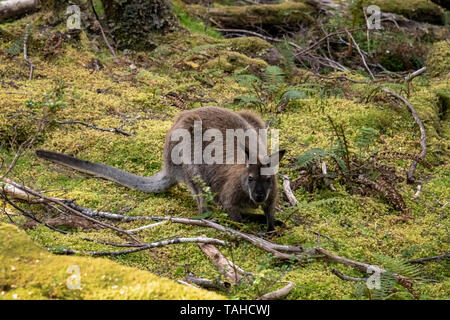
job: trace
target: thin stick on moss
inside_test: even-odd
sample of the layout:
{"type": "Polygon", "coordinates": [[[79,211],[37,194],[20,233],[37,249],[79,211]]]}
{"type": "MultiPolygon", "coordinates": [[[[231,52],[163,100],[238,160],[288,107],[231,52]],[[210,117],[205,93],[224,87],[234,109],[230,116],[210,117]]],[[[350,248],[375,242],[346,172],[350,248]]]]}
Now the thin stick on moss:
{"type": "Polygon", "coordinates": [[[284,287],[275,291],[265,294],[257,299],[258,300],[278,300],[283,298],[286,297],[295,286],[295,283],[293,282],[288,282],[288,284],[284,287]]]}
{"type": "Polygon", "coordinates": [[[347,281],[360,282],[364,282],[368,280],[368,278],[360,278],[348,276],[342,273],[338,270],[332,267],[331,272],[341,279],[347,281]]]}
{"type": "Polygon", "coordinates": [[[346,28],[347,34],[355,46],[359,54],[364,65],[366,69],[370,75],[373,81],[374,79],[375,81],[375,77],[373,74],[371,70],[367,64],[366,60],[363,53],[362,53],[360,48],[358,44],[357,43],[354,38],[348,30],[346,28]]]}
{"type": "Polygon", "coordinates": [[[419,263],[417,264],[422,264],[425,262],[441,260],[441,259],[450,260],[450,254],[448,253],[445,254],[436,256],[428,257],[417,259],[407,261],[406,263],[414,264],[419,263]]]}
{"type": "Polygon", "coordinates": [[[178,238],[150,243],[144,244],[132,249],[120,251],[82,251],[70,249],[64,249],[57,253],[70,255],[71,254],[82,254],[96,256],[116,256],[133,253],[154,248],[161,247],[174,244],[187,243],[207,243],[217,245],[227,246],[226,242],[222,240],[211,238],[207,238],[198,237],[194,238],[178,238]]]}
{"type": "Polygon", "coordinates": [[[81,125],[92,129],[101,131],[114,133],[121,134],[127,136],[132,136],[134,135],[130,133],[123,130],[122,128],[124,124],[117,128],[112,129],[104,128],[99,127],[93,124],[90,124],[85,122],[74,120],[68,119],[70,120],[60,121],[56,121],[56,123],[61,124],[81,125]]]}
{"type": "Polygon", "coordinates": [[[417,155],[418,160],[413,160],[410,166],[409,170],[407,174],[407,182],[411,184],[415,182],[414,174],[418,163],[423,161],[427,153],[427,149],[426,140],[427,139],[425,129],[423,124],[418,114],[415,109],[410,102],[406,100],[403,96],[386,88],[382,88],[382,91],[391,95],[403,102],[407,106],[420,130],[420,138],[419,142],[421,146],[421,151],[418,156],[417,155]]]}
{"type": "Polygon", "coordinates": [[[11,180],[7,178],[2,178],[3,181],[9,184],[26,192],[35,197],[43,199],[46,202],[54,203],[62,207],[71,213],[77,215],[106,228],[108,228],[123,234],[130,238],[138,243],[143,243],[138,239],[132,234],[122,229],[95,219],[79,211],[78,211],[67,205],[66,201],[58,198],[49,197],[42,194],[36,191],[21,184],[11,180]]]}
{"type": "Polygon", "coordinates": [[[105,42],[113,57],[116,58],[117,56],[116,52],[110,44],[107,38],[99,18],[92,0],[90,0],[91,7],[94,14],[103,38],[105,42]]]}
{"type": "Polygon", "coordinates": [[[291,206],[296,206],[298,205],[298,201],[293,193],[291,188],[290,185],[290,181],[288,177],[289,176],[284,175],[282,176],[283,182],[283,190],[291,206]]]}
{"type": "Polygon", "coordinates": [[[25,30],[23,45],[23,50],[24,60],[28,63],[30,70],[29,76],[29,80],[32,80],[34,71],[34,65],[28,57],[28,51],[27,44],[28,40],[31,30],[30,24],[27,24],[25,30]]]}
{"type": "Polygon", "coordinates": [[[227,290],[231,287],[230,283],[218,280],[213,280],[202,278],[200,278],[196,277],[193,273],[189,273],[185,276],[185,280],[190,283],[194,284],[206,289],[223,290],[227,290]]]}
{"type": "MultiPolygon", "coordinates": [[[[237,284],[242,280],[243,276],[246,272],[227,259],[213,244],[198,243],[199,247],[203,252],[214,264],[219,271],[221,273],[230,280],[233,285],[237,284]]],[[[202,238],[206,238],[206,236],[202,234],[202,238]]]]}

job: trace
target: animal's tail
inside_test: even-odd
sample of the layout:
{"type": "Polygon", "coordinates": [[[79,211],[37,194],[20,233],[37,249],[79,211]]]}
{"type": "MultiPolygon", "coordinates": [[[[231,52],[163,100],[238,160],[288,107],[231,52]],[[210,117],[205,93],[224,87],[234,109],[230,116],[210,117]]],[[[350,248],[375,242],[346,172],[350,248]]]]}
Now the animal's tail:
{"type": "Polygon", "coordinates": [[[95,163],[79,159],[63,154],[50,151],[41,150],[37,150],[36,153],[37,156],[69,167],[78,171],[101,177],[115,182],[121,185],[134,189],[150,193],[154,193],[161,192],[176,184],[175,180],[166,174],[164,170],[160,171],[154,175],[149,177],[144,177],[132,174],[127,172],[107,165],[95,163]]]}

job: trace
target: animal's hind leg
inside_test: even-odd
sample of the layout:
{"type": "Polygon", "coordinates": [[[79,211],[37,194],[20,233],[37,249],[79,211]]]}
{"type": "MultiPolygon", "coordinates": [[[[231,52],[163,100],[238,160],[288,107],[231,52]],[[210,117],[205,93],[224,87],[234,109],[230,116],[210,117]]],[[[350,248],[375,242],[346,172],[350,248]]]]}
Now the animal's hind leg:
{"type": "Polygon", "coordinates": [[[195,182],[191,180],[187,179],[185,183],[194,198],[196,199],[198,207],[198,214],[202,214],[208,211],[209,209],[208,205],[203,195],[203,191],[201,187],[195,182]]]}

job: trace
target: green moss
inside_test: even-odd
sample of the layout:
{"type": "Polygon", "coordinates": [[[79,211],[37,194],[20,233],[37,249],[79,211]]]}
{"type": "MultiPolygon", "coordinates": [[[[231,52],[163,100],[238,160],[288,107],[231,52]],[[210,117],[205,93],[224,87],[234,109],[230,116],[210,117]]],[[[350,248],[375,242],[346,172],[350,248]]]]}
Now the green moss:
{"type": "Polygon", "coordinates": [[[400,0],[372,0],[368,2],[368,5],[378,5],[382,11],[386,12],[390,12],[405,16],[408,19],[436,24],[441,24],[441,25],[445,23],[444,11],[442,8],[428,0],[410,0],[406,1],[400,0]]]}
{"type": "MultiPolygon", "coordinates": [[[[209,12],[209,16],[220,23],[224,27],[229,26],[234,28],[247,27],[250,25],[255,25],[263,27],[270,28],[276,25],[296,26],[300,23],[309,24],[313,22],[311,15],[315,10],[309,5],[302,2],[286,2],[278,4],[267,4],[255,6],[228,6],[211,8],[209,12]]],[[[208,14],[206,8],[200,5],[185,5],[184,10],[190,14],[205,19],[208,14]]]]}
{"type": "Polygon", "coordinates": [[[250,72],[260,72],[268,66],[264,60],[258,59],[249,58],[248,56],[236,52],[224,51],[220,51],[218,57],[211,60],[204,64],[203,67],[207,69],[219,69],[227,72],[231,72],[239,68],[249,68],[250,72]]]}
{"type": "Polygon", "coordinates": [[[13,226],[0,223],[0,236],[3,240],[0,245],[0,265],[2,269],[0,274],[1,290],[0,299],[222,299],[219,295],[199,289],[189,288],[167,279],[160,278],[148,272],[122,266],[107,259],[98,258],[55,256],[33,243],[24,232],[13,226]],[[70,269],[79,271],[80,288],[71,290],[67,283],[77,283],[69,281],[69,277],[77,272],[70,269]]]}
{"type": "Polygon", "coordinates": [[[437,76],[444,75],[450,72],[450,41],[442,41],[434,44],[428,54],[428,58],[426,63],[429,73],[433,76],[437,76]]]}
{"type": "MultiPolygon", "coordinates": [[[[57,120],[79,120],[105,128],[121,127],[134,135],[127,136],[100,131],[77,125],[54,125],[46,130],[34,146],[21,157],[10,177],[41,190],[58,190],[47,194],[76,200],[80,205],[133,216],[142,215],[192,217],[197,215],[196,203],[184,186],[177,186],[161,194],[147,194],[118,186],[114,183],[82,175],[36,158],[33,151],[37,148],[69,153],[84,159],[109,164],[140,175],[151,175],[161,168],[164,137],[180,110],[215,104],[238,110],[233,100],[247,92],[230,73],[252,71],[246,66],[265,67],[264,54],[271,49],[270,44],[254,38],[236,39],[219,39],[186,30],[155,36],[156,49],[150,52],[122,55],[119,62],[113,62],[107,50],[94,53],[91,39],[82,35],[81,43],[65,43],[59,55],[49,59],[37,50],[29,53],[36,66],[34,80],[28,81],[28,70],[21,56],[6,58],[4,48],[9,42],[0,42],[0,80],[4,90],[0,90],[0,131],[2,142],[19,136],[22,141],[35,131],[37,117],[44,111],[38,108],[30,118],[27,100],[40,101],[55,85],[54,79],[59,77],[66,85],[63,102],[67,106],[54,114],[57,120]],[[106,68],[98,71],[86,68],[93,58],[100,58],[106,68]]],[[[300,205],[293,209],[280,202],[281,211],[276,213],[277,219],[287,222],[289,228],[271,239],[277,243],[300,244],[309,247],[320,245],[341,256],[369,263],[378,263],[375,253],[403,259],[413,259],[449,252],[447,231],[449,206],[443,207],[450,197],[449,176],[450,123],[448,113],[449,80],[445,73],[431,79],[423,75],[414,79],[408,100],[414,105],[426,128],[428,152],[425,164],[419,164],[416,175],[422,179],[422,191],[418,199],[412,199],[415,189],[401,181],[397,186],[416,219],[406,224],[394,223],[399,214],[379,196],[357,196],[343,185],[335,184],[336,192],[321,187],[311,194],[301,188],[294,191],[300,205]],[[314,232],[323,234],[334,240],[316,236],[314,232]]],[[[197,276],[213,279],[221,275],[195,244],[169,246],[108,259],[54,256],[40,248],[62,247],[80,250],[115,250],[109,246],[82,240],[81,237],[123,243],[124,239],[109,230],[72,230],[74,235],[61,235],[41,226],[26,231],[36,245],[28,252],[30,240],[15,228],[1,224],[0,237],[7,240],[0,244],[1,266],[15,266],[15,272],[0,273],[0,280],[7,279],[4,297],[61,298],[140,298],[179,297],[178,285],[169,295],[164,286],[152,293],[143,286],[133,294],[131,287],[136,288],[138,278],[166,281],[152,275],[176,280],[184,278],[186,263],[197,276]],[[83,291],[65,290],[67,264],[81,264],[83,291]],[[27,259],[34,256],[36,251],[42,258],[27,259]],[[50,266],[48,270],[43,267],[43,261],[50,266]]],[[[293,165],[296,157],[309,148],[329,148],[334,137],[326,115],[343,124],[352,147],[361,127],[370,127],[380,132],[373,148],[415,154],[419,152],[419,131],[406,107],[393,108],[380,92],[368,103],[362,102],[374,88],[372,84],[356,84],[316,78],[309,72],[298,72],[289,84],[308,93],[309,99],[291,100],[281,114],[262,114],[273,128],[280,128],[280,144],[289,151],[281,166],[281,173],[296,179],[300,175],[293,165]],[[323,94],[330,88],[337,92],[341,85],[346,94],[323,94]]],[[[223,253],[241,267],[271,282],[275,279],[290,280],[297,284],[287,299],[360,299],[353,283],[342,281],[330,272],[330,267],[335,267],[346,274],[358,277],[367,276],[349,268],[319,260],[302,266],[277,261],[268,254],[246,243],[241,242],[233,249],[220,248],[223,253]]],[[[422,270],[422,278],[437,279],[439,283],[417,282],[414,289],[425,298],[447,298],[450,284],[445,262],[428,263],[422,270]]],[[[191,237],[203,234],[227,240],[227,235],[212,230],[170,223],[138,234],[144,241],[151,242],[177,235],[191,237]]],[[[243,284],[223,294],[231,298],[252,299],[281,284],[273,285],[243,284]]],[[[27,17],[1,26],[16,36],[21,36],[27,17]]],[[[393,161],[399,176],[404,176],[410,161],[393,161]]],[[[41,220],[48,218],[46,208],[36,205],[29,207],[41,220]]],[[[263,225],[252,223],[245,226],[247,232],[265,231],[263,225]]],[[[15,154],[2,148],[0,156],[9,162],[15,154]]],[[[116,224],[127,229],[142,226],[140,222],[116,224]]],[[[26,218],[14,216],[14,220],[21,226],[26,218]]],[[[355,80],[366,80],[362,76],[345,74],[355,80]]],[[[0,221],[8,222],[7,216],[1,215],[0,221]]],[[[190,290],[186,297],[196,298],[190,290]]]]}

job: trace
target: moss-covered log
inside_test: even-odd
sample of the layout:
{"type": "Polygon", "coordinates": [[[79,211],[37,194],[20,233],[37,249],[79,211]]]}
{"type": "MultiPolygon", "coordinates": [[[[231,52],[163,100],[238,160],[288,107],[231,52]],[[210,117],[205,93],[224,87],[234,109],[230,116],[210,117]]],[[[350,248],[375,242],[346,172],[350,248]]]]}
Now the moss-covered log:
{"type": "Polygon", "coordinates": [[[300,24],[310,24],[314,20],[312,15],[315,11],[312,6],[302,2],[298,2],[292,3],[288,3],[248,6],[234,6],[211,8],[208,15],[207,9],[199,5],[186,5],[185,10],[189,13],[197,16],[203,19],[209,18],[212,23],[217,24],[223,27],[244,28],[261,27],[266,29],[270,29],[276,26],[294,27],[300,24]]]}
{"type": "Polygon", "coordinates": [[[176,25],[176,20],[171,11],[171,3],[167,0],[155,0],[151,1],[147,0],[102,0],[103,5],[106,18],[112,29],[114,36],[119,40],[122,47],[129,47],[139,49],[151,48],[153,44],[150,40],[152,32],[161,32],[169,30],[176,25]]]}
{"type": "Polygon", "coordinates": [[[407,0],[409,1],[401,0],[366,0],[366,5],[376,5],[380,7],[381,11],[395,13],[404,16],[409,19],[421,22],[425,22],[434,24],[443,25],[445,22],[444,10],[439,6],[433,3],[428,0],[407,0]]]}
{"type": "Polygon", "coordinates": [[[450,41],[441,41],[434,44],[430,51],[428,55],[427,62],[428,72],[433,76],[438,76],[446,74],[450,72],[450,41]]]}

